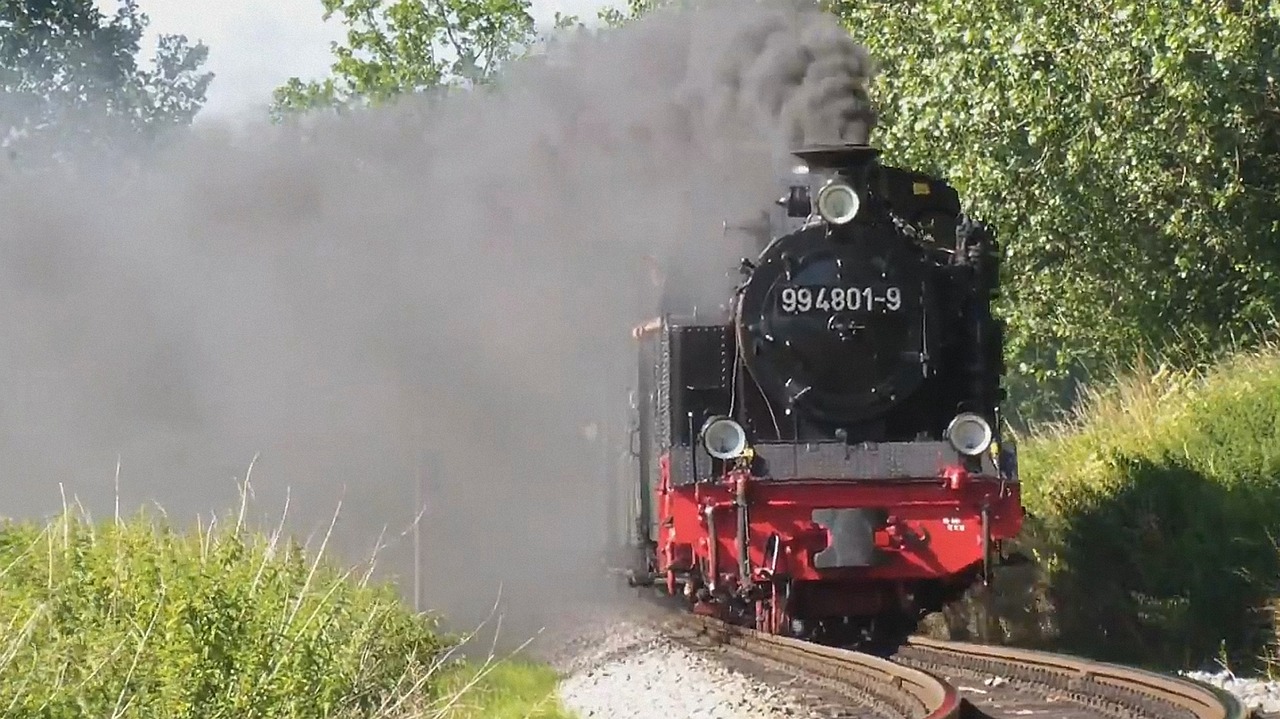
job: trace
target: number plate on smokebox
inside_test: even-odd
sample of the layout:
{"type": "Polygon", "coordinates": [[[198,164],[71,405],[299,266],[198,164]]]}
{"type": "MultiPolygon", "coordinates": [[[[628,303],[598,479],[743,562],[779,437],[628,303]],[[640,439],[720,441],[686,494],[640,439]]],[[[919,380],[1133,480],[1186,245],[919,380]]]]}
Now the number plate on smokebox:
{"type": "Polygon", "coordinates": [[[800,314],[809,313],[899,311],[902,306],[902,292],[898,286],[845,287],[834,286],[785,286],[777,294],[777,305],[780,311],[786,314],[800,314]]]}

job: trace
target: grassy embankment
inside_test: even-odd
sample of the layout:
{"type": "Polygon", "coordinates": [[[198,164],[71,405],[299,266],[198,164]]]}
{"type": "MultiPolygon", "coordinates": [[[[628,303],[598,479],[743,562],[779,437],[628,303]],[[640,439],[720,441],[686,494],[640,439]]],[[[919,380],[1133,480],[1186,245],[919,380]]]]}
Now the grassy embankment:
{"type": "MultiPolygon", "coordinates": [[[[142,514],[127,522],[93,522],[70,510],[46,525],[15,524],[0,531],[0,716],[403,717],[566,717],[555,698],[556,677],[548,668],[507,659],[476,667],[453,659],[457,638],[440,635],[433,620],[405,609],[392,589],[308,555],[288,539],[251,533],[233,521],[182,535],[142,514]]],[[[1039,561],[1027,570],[1002,574],[995,605],[1006,642],[1056,648],[1117,661],[1185,668],[1222,655],[1236,666],[1276,650],[1277,634],[1270,612],[1280,594],[1280,463],[1280,347],[1272,346],[1194,373],[1134,372],[1116,386],[1089,396],[1078,416],[1021,442],[1025,503],[1032,514],[1022,543],[1039,561]]],[[[976,622],[971,604],[949,612],[953,630],[972,629],[976,622]]]]}
{"type": "MultiPolygon", "coordinates": [[[[1090,394],[1077,415],[1022,440],[1020,454],[1025,506],[1035,517],[1028,522],[1021,547],[1035,552],[1036,566],[1006,573],[995,585],[995,613],[1005,642],[1070,651],[1097,658],[1171,668],[1193,668],[1218,659],[1237,669],[1276,654],[1278,626],[1272,610],[1280,608],[1280,554],[1274,540],[1280,539],[1280,346],[1272,345],[1194,372],[1133,371],[1115,386],[1090,394]]],[[[980,614],[972,602],[948,613],[953,637],[976,631],[980,614]]]]}
{"type": "Polygon", "coordinates": [[[250,533],[235,520],[180,534],[142,513],[130,520],[94,523],[81,513],[67,511],[46,525],[8,523],[0,532],[0,717],[377,717],[449,719],[524,717],[551,719],[566,717],[555,696],[557,676],[547,667],[503,657],[481,664],[461,662],[454,651],[461,638],[439,634],[435,618],[417,615],[404,606],[393,589],[323,561],[323,546],[314,558],[288,538],[250,533]]]}

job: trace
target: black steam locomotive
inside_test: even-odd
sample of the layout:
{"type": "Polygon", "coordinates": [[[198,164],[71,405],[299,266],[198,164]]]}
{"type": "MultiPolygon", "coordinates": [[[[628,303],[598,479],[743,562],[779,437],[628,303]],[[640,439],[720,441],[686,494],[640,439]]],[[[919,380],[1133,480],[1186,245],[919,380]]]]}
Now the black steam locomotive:
{"type": "MultiPolygon", "coordinates": [[[[757,260],[744,260],[731,322],[722,326],[689,327],[671,337],[672,349],[690,364],[710,368],[713,376],[690,387],[686,399],[701,407],[740,415],[748,434],[758,442],[789,442],[837,439],[847,443],[942,440],[958,416],[981,418],[988,428],[969,427],[969,433],[985,434],[998,427],[998,407],[1003,398],[1003,324],[991,312],[991,301],[998,296],[999,248],[993,232],[963,216],[957,192],[942,179],[878,163],[878,151],[866,145],[815,146],[794,152],[807,167],[778,202],[784,215],[763,240],[757,260]]],[[[663,313],[677,318],[690,308],[668,304],[663,313]]]]}
{"type": "Polygon", "coordinates": [[[632,584],[661,584],[704,608],[772,632],[807,632],[818,626],[887,620],[890,627],[940,607],[987,573],[1002,540],[1016,536],[1023,519],[1013,449],[999,443],[1004,326],[990,311],[999,286],[999,248],[993,232],[963,215],[957,192],[941,179],[879,163],[877,150],[865,145],[812,146],[793,153],[807,165],[780,200],[781,215],[760,241],[757,257],[742,262],[743,279],[729,303],[730,317],[710,322],[693,317],[679,301],[665,305],[661,317],[637,328],[639,379],[631,409],[633,470],[628,470],[627,553],[632,584]]]}

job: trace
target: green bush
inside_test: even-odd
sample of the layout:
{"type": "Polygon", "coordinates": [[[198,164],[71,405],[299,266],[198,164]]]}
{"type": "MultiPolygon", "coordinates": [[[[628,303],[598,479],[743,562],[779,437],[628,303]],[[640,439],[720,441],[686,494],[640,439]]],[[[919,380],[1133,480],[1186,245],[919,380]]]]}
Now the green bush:
{"type": "MultiPolygon", "coordinates": [[[[1280,536],[1280,347],[1270,346],[1258,351],[1243,353],[1201,371],[1136,371],[1105,391],[1087,394],[1077,416],[1022,442],[1021,457],[1024,504],[1032,515],[1020,543],[1035,550],[1039,562],[1035,576],[1012,574],[997,587],[1008,641],[1051,646],[1109,660],[1188,669],[1222,657],[1238,665],[1250,664],[1265,653],[1276,637],[1265,611],[1277,594],[1280,556],[1273,539],[1280,536]]],[[[970,619],[963,608],[951,617],[970,619]]]]}
{"type": "Polygon", "coordinates": [[[435,620],[406,610],[393,590],[306,556],[294,542],[249,533],[237,525],[205,527],[184,536],[142,514],[129,521],[96,524],[70,510],[45,526],[10,523],[0,531],[0,621],[6,625],[0,644],[0,714],[15,717],[315,717],[396,716],[439,699],[432,672],[444,671],[451,641],[435,632],[435,620]]]}

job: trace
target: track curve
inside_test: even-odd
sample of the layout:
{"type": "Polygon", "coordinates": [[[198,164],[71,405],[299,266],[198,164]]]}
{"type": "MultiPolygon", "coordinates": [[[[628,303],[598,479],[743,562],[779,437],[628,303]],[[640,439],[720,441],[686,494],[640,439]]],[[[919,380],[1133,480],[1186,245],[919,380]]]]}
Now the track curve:
{"type": "Polygon", "coordinates": [[[878,655],[768,634],[680,609],[668,598],[651,603],[674,615],[675,624],[718,644],[727,644],[761,659],[821,678],[865,712],[869,708],[889,706],[892,710],[871,713],[916,719],[1082,719],[1268,719],[1251,710],[1233,694],[1206,683],[1187,678],[1049,652],[913,636],[894,649],[878,655]]]}
{"type": "Polygon", "coordinates": [[[1215,687],[1189,679],[1048,652],[913,637],[891,657],[894,662],[930,672],[960,685],[962,695],[972,708],[966,714],[1002,719],[1042,716],[1065,717],[1104,717],[1111,719],[1248,719],[1252,713],[1234,696],[1215,687]],[[965,685],[975,681],[982,689],[965,685]]]}
{"type": "Polygon", "coordinates": [[[955,686],[923,670],[864,653],[768,634],[703,616],[687,614],[676,619],[674,626],[694,636],[702,643],[730,646],[758,661],[783,667],[811,682],[817,681],[848,700],[843,716],[872,714],[907,719],[960,719],[964,705],[955,686]]]}

